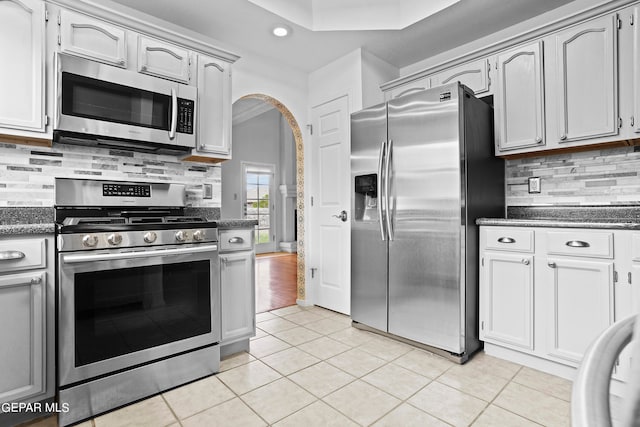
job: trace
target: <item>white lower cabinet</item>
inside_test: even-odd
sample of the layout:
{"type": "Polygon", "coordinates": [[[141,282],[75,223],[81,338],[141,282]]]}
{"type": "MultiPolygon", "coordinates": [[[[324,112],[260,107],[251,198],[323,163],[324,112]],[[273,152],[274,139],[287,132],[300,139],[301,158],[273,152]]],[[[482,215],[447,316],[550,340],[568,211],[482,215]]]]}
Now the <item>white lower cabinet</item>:
{"type": "MultiPolygon", "coordinates": [[[[566,228],[480,226],[481,265],[479,294],[480,338],[486,343],[485,348],[489,353],[508,358],[516,362],[570,377],[580,363],[585,352],[598,335],[615,322],[637,312],[639,303],[632,308],[630,300],[640,295],[640,262],[631,262],[631,231],[566,228]]],[[[627,377],[630,358],[628,352],[622,352],[613,374],[614,379],[624,381],[627,377]]],[[[640,232],[637,241],[640,261],[640,232]]]]}
{"type": "Polygon", "coordinates": [[[526,254],[500,253],[486,252],[483,258],[483,272],[481,282],[480,294],[482,299],[480,316],[482,320],[480,334],[480,339],[494,343],[533,350],[533,256],[526,254]]]}
{"type": "MultiPolygon", "coordinates": [[[[53,337],[54,333],[53,268],[53,237],[31,236],[21,236],[17,238],[0,238],[0,343],[0,359],[2,363],[2,375],[0,375],[0,403],[29,402],[41,401],[54,395],[54,352],[53,337]]],[[[3,418],[12,414],[0,414],[0,426],[12,421],[3,418]]]]}
{"type": "Polygon", "coordinates": [[[542,276],[541,284],[545,297],[543,310],[547,309],[547,353],[550,357],[559,359],[574,366],[578,366],[585,352],[594,339],[613,322],[613,288],[614,263],[610,261],[591,260],[549,257],[546,266],[549,273],[542,276]]]}
{"type": "Polygon", "coordinates": [[[46,274],[41,272],[8,275],[0,277],[0,326],[0,341],[2,345],[0,352],[3,368],[3,373],[0,377],[0,402],[12,402],[30,398],[44,393],[46,388],[45,373],[46,349],[46,337],[44,324],[46,315],[46,274]]]}
{"type": "Polygon", "coordinates": [[[222,316],[222,344],[232,343],[237,340],[255,335],[255,303],[254,268],[254,251],[220,255],[221,270],[222,316]]]}
{"type": "Polygon", "coordinates": [[[255,254],[253,236],[253,228],[249,229],[229,229],[220,231],[220,250],[221,300],[222,351],[223,355],[229,354],[242,349],[227,346],[244,340],[248,344],[249,338],[255,335],[255,254]],[[233,350],[225,352],[225,346],[233,350]]]}

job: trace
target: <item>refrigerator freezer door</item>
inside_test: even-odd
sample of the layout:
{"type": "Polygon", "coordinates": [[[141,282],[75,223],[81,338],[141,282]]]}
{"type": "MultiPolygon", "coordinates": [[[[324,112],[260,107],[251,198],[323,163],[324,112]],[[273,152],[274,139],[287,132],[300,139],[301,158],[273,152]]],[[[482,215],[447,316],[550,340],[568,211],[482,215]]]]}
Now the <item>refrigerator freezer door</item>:
{"type": "Polygon", "coordinates": [[[351,316],[353,320],[383,331],[387,331],[387,241],[382,238],[386,233],[383,220],[384,214],[381,210],[382,189],[379,180],[381,154],[387,138],[386,120],[387,116],[386,104],[382,104],[351,115],[351,202],[352,206],[351,251],[351,316]]]}
{"type": "Polygon", "coordinates": [[[390,101],[388,107],[388,136],[392,143],[389,203],[394,237],[389,243],[389,307],[388,332],[454,353],[464,352],[463,328],[461,324],[461,219],[462,194],[461,185],[461,154],[458,85],[451,85],[406,96],[390,101]]]}

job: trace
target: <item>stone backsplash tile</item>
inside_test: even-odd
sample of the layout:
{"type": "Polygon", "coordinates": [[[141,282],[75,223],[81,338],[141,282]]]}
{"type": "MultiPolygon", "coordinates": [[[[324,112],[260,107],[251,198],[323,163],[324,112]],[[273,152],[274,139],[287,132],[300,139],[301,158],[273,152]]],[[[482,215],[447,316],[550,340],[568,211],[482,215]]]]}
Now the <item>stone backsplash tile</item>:
{"type": "Polygon", "coordinates": [[[614,148],[519,159],[506,161],[506,202],[508,206],[565,205],[627,205],[640,204],[640,152],[634,147],[614,148]],[[528,177],[541,177],[541,193],[528,194],[528,177]]]}
{"type": "Polygon", "coordinates": [[[0,138],[0,207],[22,206],[49,207],[54,205],[54,183],[56,177],[67,177],[111,180],[158,181],[182,183],[186,185],[188,206],[200,208],[220,208],[221,198],[221,172],[220,165],[203,165],[180,161],[174,156],[58,144],[51,148],[29,146],[3,142],[0,138]],[[213,199],[203,199],[203,187],[205,183],[213,185],[213,199]]]}

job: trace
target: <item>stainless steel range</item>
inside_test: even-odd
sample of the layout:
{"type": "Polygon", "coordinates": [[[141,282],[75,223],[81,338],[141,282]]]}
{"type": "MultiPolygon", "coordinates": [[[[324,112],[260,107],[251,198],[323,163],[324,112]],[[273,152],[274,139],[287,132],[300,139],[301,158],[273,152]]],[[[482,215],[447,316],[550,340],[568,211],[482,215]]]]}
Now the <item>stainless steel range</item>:
{"type": "Polygon", "coordinates": [[[185,187],[180,184],[103,181],[58,178],[56,182],[56,191],[58,331],[58,394],[60,403],[69,403],[70,412],[59,414],[59,425],[67,425],[190,381],[219,371],[220,311],[220,294],[218,256],[218,236],[216,224],[202,218],[185,216],[185,187]]]}

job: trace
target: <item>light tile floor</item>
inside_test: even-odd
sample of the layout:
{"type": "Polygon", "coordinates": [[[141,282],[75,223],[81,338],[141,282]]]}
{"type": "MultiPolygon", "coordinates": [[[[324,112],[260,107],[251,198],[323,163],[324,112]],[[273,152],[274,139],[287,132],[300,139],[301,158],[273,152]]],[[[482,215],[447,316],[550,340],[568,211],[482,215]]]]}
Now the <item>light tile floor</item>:
{"type": "MultiPolygon", "coordinates": [[[[221,373],[178,388],[83,423],[81,427],[168,426],[201,427],[218,426],[232,427],[255,426],[378,426],[406,427],[413,426],[569,426],[571,383],[566,380],[480,353],[462,366],[431,353],[378,335],[353,328],[348,317],[321,308],[292,306],[257,315],[258,333],[252,340],[250,353],[241,353],[221,361],[221,373]]],[[[51,419],[32,426],[51,426],[51,419]]]]}

